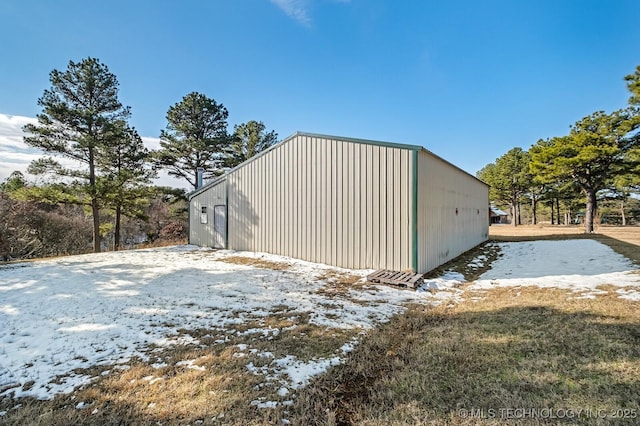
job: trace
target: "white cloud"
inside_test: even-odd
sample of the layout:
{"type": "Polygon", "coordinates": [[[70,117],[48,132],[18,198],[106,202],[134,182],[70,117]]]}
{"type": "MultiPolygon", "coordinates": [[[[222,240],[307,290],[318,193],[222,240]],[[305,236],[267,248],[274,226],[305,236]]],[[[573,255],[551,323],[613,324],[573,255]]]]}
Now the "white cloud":
{"type": "Polygon", "coordinates": [[[0,181],[4,180],[15,170],[25,173],[30,162],[41,155],[39,151],[26,145],[23,141],[24,133],[21,128],[26,124],[38,122],[35,118],[0,114],[0,181]]]}
{"type": "Polygon", "coordinates": [[[310,25],[311,21],[308,12],[308,2],[305,0],[271,0],[271,2],[278,6],[285,14],[299,23],[305,26],[310,25]]]}
{"type": "MultiPolygon", "coordinates": [[[[302,25],[308,27],[311,25],[312,21],[309,10],[312,0],[269,0],[284,12],[288,16],[302,25]]],[[[351,0],[328,0],[332,3],[346,4],[351,2],[351,0]]]]}
{"type": "MultiPolygon", "coordinates": [[[[31,181],[35,178],[27,173],[27,168],[32,161],[44,156],[43,152],[24,143],[23,138],[25,134],[22,129],[24,125],[37,123],[37,119],[30,117],[8,115],[0,113],[0,182],[4,181],[13,171],[19,171],[25,174],[31,181]]],[[[170,176],[165,172],[160,172],[158,177],[155,182],[158,185],[173,187],[184,188],[188,188],[188,182],[170,176]]],[[[159,139],[151,137],[142,137],[146,147],[150,149],[159,149],[159,139]]],[[[59,159],[64,166],[77,167],[77,164],[69,160],[63,159],[59,159]]]]}
{"type": "Polygon", "coordinates": [[[142,139],[144,144],[148,149],[152,150],[156,150],[160,148],[160,139],[158,138],[151,137],[141,136],[141,140],[142,139]]]}

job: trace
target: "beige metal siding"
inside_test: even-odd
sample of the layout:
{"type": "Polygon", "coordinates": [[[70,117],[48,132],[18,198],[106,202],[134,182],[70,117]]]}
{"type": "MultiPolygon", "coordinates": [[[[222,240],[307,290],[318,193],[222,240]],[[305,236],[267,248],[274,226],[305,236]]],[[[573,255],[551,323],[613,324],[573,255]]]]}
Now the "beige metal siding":
{"type": "Polygon", "coordinates": [[[218,184],[209,188],[193,197],[190,202],[189,237],[189,243],[202,246],[216,247],[214,231],[214,205],[226,205],[226,182],[223,181],[218,184]],[[207,206],[207,224],[201,224],[201,207],[207,206]]]}
{"type": "Polygon", "coordinates": [[[418,272],[426,272],[435,268],[483,242],[488,238],[488,186],[426,151],[420,151],[418,155],[418,204],[417,208],[418,246],[418,272]]]}
{"type": "Polygon", "coordinates": [[[233,171],[228,176],[228,230],[229,248],[272,253],[350,268],[362,268],[406,270],[411,268],[411,202],[412,150],[305,135],[298,135],[269,152],[233,171]]]}

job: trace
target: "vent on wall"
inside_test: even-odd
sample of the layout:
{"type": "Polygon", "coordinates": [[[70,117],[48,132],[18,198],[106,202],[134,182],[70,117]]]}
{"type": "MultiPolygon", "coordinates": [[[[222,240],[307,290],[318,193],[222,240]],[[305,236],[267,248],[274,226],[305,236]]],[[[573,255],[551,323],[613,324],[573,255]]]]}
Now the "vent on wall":
{"type": "Polygon", "coordinates": [[[203,185],[203,173],[204,171],[202,167],[198,167],[196,171],[197,176],[197,180],[196,185],[197,183],[197,189],[201,188],[203,185]]]}

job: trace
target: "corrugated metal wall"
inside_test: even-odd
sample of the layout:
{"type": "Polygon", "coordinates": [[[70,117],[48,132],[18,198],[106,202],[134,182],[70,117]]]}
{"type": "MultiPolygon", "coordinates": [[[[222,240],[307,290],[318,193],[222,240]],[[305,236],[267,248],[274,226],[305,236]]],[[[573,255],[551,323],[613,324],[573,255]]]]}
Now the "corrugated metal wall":
{"type": "Polygon", "coordinates": [[[424,150],[418,153],[418,191],[417,220],[418,236],[418,272],[428,272],[488,239],[488,186],[464,172],[455,168],[441,159],[424,150]]]}
{"type": "Polygon", "coordinates": [[[203,189],[190,199],[190,243],[204,246],[221,247],[214,230],[214,206],[227,203],[228,248],[272,253],[349,268],[360,268],[429,271],[486,240],[488,235],[488,187],[478,180],[425,150],[416,147],[297,133],[291,138],[233,170],[218,183],[203,189]],[[201,224],[201,206],[207,206],[207,224],[201,224]]]}
{"type": "Polygon", "coordinates": [[[221,182],[209,188],[193,197],[190,201],[189,240],[191,244],[210,247],[224,248],[224,244],[217,240],[214,231],[214,205],[226,205],[226,181],[222,180],[221,182]],[[206,217],[206,223],[201,223],[202,207],[207,207],[206,217]]]}
{"type": "Polygon", "coordinates": [[[411,268],[411,181],[414,151],[396,147],[333,139],[313,135],[297,134],[293,138],[231,172],[227,177],[228,187],[228,234],[229,248],[272,253],[349,268],[361,268],[406,270],[411,268]]]}

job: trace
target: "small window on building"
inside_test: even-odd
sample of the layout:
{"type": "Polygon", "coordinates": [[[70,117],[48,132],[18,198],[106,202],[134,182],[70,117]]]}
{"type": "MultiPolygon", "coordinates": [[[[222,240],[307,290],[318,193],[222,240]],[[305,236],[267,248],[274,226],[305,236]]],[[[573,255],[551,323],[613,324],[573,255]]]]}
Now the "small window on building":
{"type": "Polygon", "coordinates": [[[206,224],[208,223],[207,216],[207,206],[203,206],[201,207],[200,222],[202,224],[206,224]]]}

